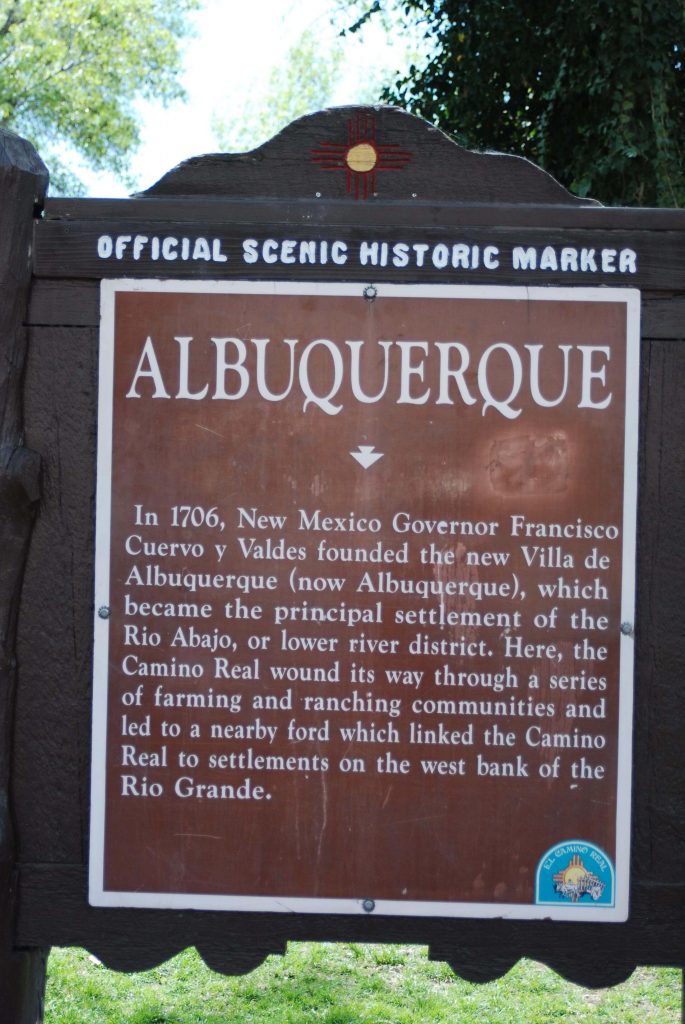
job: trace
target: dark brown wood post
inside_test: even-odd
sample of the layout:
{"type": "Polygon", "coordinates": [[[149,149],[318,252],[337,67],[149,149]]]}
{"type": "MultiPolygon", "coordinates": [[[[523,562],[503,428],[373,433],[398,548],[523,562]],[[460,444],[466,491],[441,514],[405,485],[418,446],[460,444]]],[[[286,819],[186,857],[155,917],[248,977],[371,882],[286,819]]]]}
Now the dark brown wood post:
{"type": "Polygon", "coordinates": [[[35,504],[39,495],[40,457],[23,447],[23,418],[21,392],[26,345],[25,321],[31,273],[31,244],[34,214],[44,198],[48,177],[45,166],[30,143],[4,129],[0,133],[0,549],[2,564],[0,575],[0,1003],[3,1024],[34,1024],[42,1020],[47,949],[20,950],[14,945],[17,883],[14,827],[10,793],[15,681],[15,632],[24,565],[35,504]]]}

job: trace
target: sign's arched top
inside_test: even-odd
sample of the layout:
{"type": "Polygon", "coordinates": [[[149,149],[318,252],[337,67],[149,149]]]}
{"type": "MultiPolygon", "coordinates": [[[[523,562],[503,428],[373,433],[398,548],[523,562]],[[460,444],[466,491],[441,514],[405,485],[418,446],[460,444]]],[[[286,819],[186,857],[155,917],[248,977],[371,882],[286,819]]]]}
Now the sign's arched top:
{"type": "Polygon", "coordinates": [[[392,106],[361,107],[348,106],[327,109],[295,120],[265,144],[247,153],[205,155],[186,161],[166,174],[142,195],[153,197],[189,195],[255,196],[358,201],[432,201],[534,203],[592,206],[594,201],[575,197],[546,172],[522,157],[493,153],[470,152],[427,121],[392,106]]]}

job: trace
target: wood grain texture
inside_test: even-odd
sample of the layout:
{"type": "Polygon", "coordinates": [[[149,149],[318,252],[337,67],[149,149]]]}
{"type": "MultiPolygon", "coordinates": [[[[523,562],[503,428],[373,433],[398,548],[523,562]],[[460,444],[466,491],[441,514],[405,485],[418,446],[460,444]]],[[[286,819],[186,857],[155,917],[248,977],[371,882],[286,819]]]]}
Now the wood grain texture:
{"type": "Polygon", "coordinates": [[[671,339],[676,340],[685,338],[685,295],[676,293],[661,295],[651,292],[645,292],[642,297],[642,335],[654,339],[671,339]]]}
{"type": "Polygon", "coordinates": [[[378,150],[377,170],[369,187],[368,203],[380,199],[443,199],[458,195],[461,202],[561,203],[591,205],[593,201],[575,198],[548,174],[520,156],[469,152],[424,120],[394,107],[335,107],[296,120],[259,148],[244,154],[212,154],[188,160],[166,174],[144,194],[148,196],[210,195],[344,198],[354,203],[361,175],[350,175],[344,164],[344,151],[352,144],[373,140],[378,150]],[[322,164],[334,165],[337,159],[338,169],[325,170],[322,164]],[[328,147],[327,159],[321,154],[328,147]]]}
{"type": "MultiPolygon", "coordinates": [[[[644,873],[653,881],[675,880],[674,867],[682,857],[683,824],[685,820],[685,745],[682,741],[685,701],[682,681],[685,670],[685,630],[683,626],[683,581],[685,577],[685,555],[681,541],[685,527],[685,502],[682,495],[685,476],[685,345],[651,345],[643,354],[642,421],[639,508],[639,601],[636,618],[635,804],[636,812],[633,863],[640,876],[644,873]]],[[[685,892],[681,882],[679,904],[683,912],[685,892]]]]}
{"type": "Polygon", "coordinates": [[[680,966],[683,954],[682,921],[672,887],[635,884],[633,894],[635,913],[627,925],[614,926],[512,921],[431,919],[422,918],[325,915],[265,914],[85,908],[86,874],[83,865],[28,865],[22,867],[19,935],[29,945],[47,931],[54,945],[84,945],[111,968],[122,970],[147,969],[166,960],[180,950],[195,945],[214,969],[233,974],[252,969],[269,953],[282,953],[287,941],[403,942],[429,944],[432,959],[448,961],[461,976],[481,982],[501,976],[524,955],[545,963],[569,979],[588,986],[612,985],[627,978],[636,963],[680,966]],[[645,914],[652,914],[662,922],[659,928],[649,928],[645,914]]]}
{"type": "Polygon", "coordinates": [[[433,226],[480,226],[498,224],[504,227],[545,227],[551,225],[564,228],[640,231],[645,230],[685,230],[685,209],[650,209],[527,203],[504,204],[461,201],[456,188],[452,198],[440,202],[379,200],[371,204],[351,203],[336,199],[278,199],[233,198],[224,195],[196,198],[185,196],[118,199],[46,199],[43,218],[45,222],[58,221],[73,223],[84,221],[134,221],[201,223],[205,226],[215,223],[238,224],[277,223],[283,220],[284,212],[288,223],[304,222],[324,226],[354,225],[361,222],[393,227],[399,224],[433,226]]]}
{"type": "Polygon", "coordinates": [[[96,408],[97,384],[97,332],[93,329],[33,328],[26,371],[26,408],[27,442],[41,453],[43,469],[40,512],[34,529],[24,582],[18,651],[22,683],[17,696],[13,785],[20,832],[20,859],[47,862],[80,861],[85,856],[89,791],[93,578],[96,408]]]}
{"type": "MultiPolygon", "coordinates": [[[[99,326],[99,281],[91,280],[34,279],[32,288],[27,321],[31,326],[99,326]]],[[[677,341],[685,337],[685,297],[676,293],[663,294],[657,291],[644,291],[642,297],[641,325],[643,335],[652,339],[677,341]]]]}
{"type": "Polygon", "coordinates": [[[99,281],[91,281],[38,279],[33,278],[27,317],[27,325],[84,326],[99,326],[99,281]]]}
{"type": "Polygon", "coordinates": [[[6,130],[0,130],[0,551],[3,557],[0,578],[0,1006],[7,1024],[33,1024],[40,1017],[45,977],[45,953],[40,948],[31,953],[16,949],[14,933],[17,889],[14,809],[10,802],[9,787],[13,766],[11,762],[16,680],[16,625],[24,563],[39,487],[40,462],[36,453],[24,445],[21,387],[26,347],[25,317],[30,280],[30,251],[34,211],[41,202],[47,185],[47,171],[31,145],[6,130]]]}
{"type": "Polygon", "coordinates": [[[44,222],[35,228],[35,274],[37,278],[168,277],[198,279],[292,279],[313,280],[422,282],[458,284],[474,283],[536,285],[620,285],[655,290],[677,291],[685,275],[685,231],[620,231],[560,228],[551,222],[546,228],[510,228],[494,224],[487,226],[408,225],[389,227],[375,225],[371,219],[336,231],[300,221],[285,223],[287,208],[282,208],[280,221],[258,222],[240,227],[218,221],[211,226],[173,221],[161,228],[154,221],[44,222]],[[262,245],[266,239],[275,241],[278,254],[283,241],[312,242],[342,242],[346,248],[345,264],[300,262],[297,246],[294,259],[286,263],[269,251],[269,263],[262,258],[262,245]],[[109,239],[126,238],[120,256],[98,257],[98,238],[105,236],[109,239]],[[467,266],[451,264],[453,245],[478,246],[478,254],[467,266]],[[166,259],[153,253],[151,239],[173,239],[173,258],[166,259]],[[200,237],[210,249],[217,244],[221,261],[191,256],[200,237]],[[535,248],[536,269],[526,269],[514,259],[515,251],[535,248]],[[636,272],[619,270],[620,252],[628,249],[636,254],[636,272]],[[393,265],[393,246],[399,243],[409,247],[406,266],[393,265]],[[575,249],[578,269],[561,270],[561,252],[575,249]],[[253,238],[258,245],[257,262],[246,262],[244,240],[253,238]],[[495,246],[497,266],[484,266],[484,247],[495,246]],[[542,256],[547,246],[555,252],[555,269],[547,269],[542,256]],[[137,256],[131,242],[137,236],[145,240],[137,256]],[[607,269],[602,268],[602,250],[612,253],[607,269]],[[437,246],[442,259],[447,251],[448,264],[433,258],[437,246]],[[182,258],[183,239],[187,239],[188,258],[182,258]],[[385,258],[380,247],[384,242],[388,247],[385,258]]]}

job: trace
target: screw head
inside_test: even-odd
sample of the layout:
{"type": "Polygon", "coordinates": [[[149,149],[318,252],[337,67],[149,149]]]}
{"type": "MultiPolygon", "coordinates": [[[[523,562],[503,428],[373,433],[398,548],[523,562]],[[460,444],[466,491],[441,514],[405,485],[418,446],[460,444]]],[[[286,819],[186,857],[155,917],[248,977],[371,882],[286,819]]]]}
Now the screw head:
{"type": "Polygon", "coordinates": [[[367,898],[362,901],[362,908],[366,913],[370,913],[374,911],[375,907],[375,900],[367,898]]]}
{"type": "Polygon", "coordinates": [[[101,606],[98,610],[98,616],[102,619],[106,619],[110,617],[111,612],[109,606],[101,606]]]}
{"type": "Polygon", "coordinates": [[[363,295],[365,299],[369,302],[373,302],[376,298],[378,293],[377,288],[373,285],[367,285],[363,290],[363,295]]]}
{"type": "Polygon", "coordinates": [[[620,630],[623,635],[628,636],[633,636],[634,628],[632,623],[626,621],[626,622],[621,623],[620,630]]]}

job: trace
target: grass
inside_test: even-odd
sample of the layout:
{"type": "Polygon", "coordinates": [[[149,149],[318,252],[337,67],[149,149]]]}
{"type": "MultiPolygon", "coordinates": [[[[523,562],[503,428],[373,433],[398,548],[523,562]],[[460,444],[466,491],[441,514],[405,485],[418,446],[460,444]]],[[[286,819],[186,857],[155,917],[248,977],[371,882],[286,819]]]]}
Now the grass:
{"type": "Polygon", "coordinates": [[[681,973],[672,969],[638,968],[626,983],[609,989],[589,990],[566,982],[549,969],[531,961],[521,961],[503,978],[485,985],[473,985],[456,977],[447,965],[429,961],[425,947],[306,943],[290,943],[285,957],[270,956],[259,968],[242,977],[224,977],[210,971],[194,950],[187,950],[154,970],[128,975],[108,971],[84,950],[52,950],[49,965],[45,1024],[675,1024],[680,1020],[681,973]]]}

